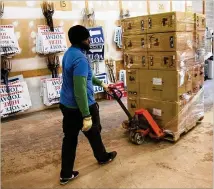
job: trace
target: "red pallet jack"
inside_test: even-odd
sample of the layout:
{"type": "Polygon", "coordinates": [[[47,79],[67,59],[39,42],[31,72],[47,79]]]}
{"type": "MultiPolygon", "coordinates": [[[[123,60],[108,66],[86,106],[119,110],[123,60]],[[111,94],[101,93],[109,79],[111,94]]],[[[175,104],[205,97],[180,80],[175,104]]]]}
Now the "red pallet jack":
{"type": "Polygon", "coordinates": [[[167,135],[166,134],[163,129],[160,128],[155,121],[151,115],[148,111],[144,109],[140,109],[136,111],[134,116],[132,116],[125,106],[121,100],[122,96],[122,92],[119,89],[110,87],[108,92],[106,93],[109,95],[117,101],[128,117],[128,121],[123,123],[123,127],[129,131],[130,140],[134,143],[139,145],[145,142],[146,137],[149,136],[154,139],[158,140],[163,138],[167,135]]]}

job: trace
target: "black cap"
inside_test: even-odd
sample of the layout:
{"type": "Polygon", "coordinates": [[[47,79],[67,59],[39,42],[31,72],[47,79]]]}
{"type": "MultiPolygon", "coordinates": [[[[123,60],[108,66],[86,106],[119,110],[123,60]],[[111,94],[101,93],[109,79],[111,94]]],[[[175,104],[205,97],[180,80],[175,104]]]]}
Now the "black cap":
{"type": "Polygon", "coordinates": [[[79,25],[74,25],[76,26],[71,27],[68,32],[68,36],[70,41],[72,45],[80,44],[82,41],[87,40],[90,36],[90,34],[88,30],[83,26],[79,25]]]}

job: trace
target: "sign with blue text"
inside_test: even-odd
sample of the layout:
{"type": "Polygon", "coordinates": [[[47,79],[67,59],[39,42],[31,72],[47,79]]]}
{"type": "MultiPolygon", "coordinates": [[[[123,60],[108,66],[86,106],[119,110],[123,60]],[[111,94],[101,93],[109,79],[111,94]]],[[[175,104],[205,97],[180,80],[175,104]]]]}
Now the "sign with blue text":
{"type": "MultiPolygon", "coordinates": [[[[107,83],[107,74],[105,73],[101,73],[103,74],[95,75],[96,79],[97,78],[105,83],[107,83]]],[[[97,93],[105,92],[104,91],[103,87],[98,86],[94,86],[94,91],[95,95],[97,93]]]]}
{"type": "Polygon", "coordinates": [[[95,27],[91,28],[88,28],[88,30],[90,34],[90,46],[91,48],[88,54],[87,55],[90,60],[104,60],[104,36],[102,27],[95,27]]]}

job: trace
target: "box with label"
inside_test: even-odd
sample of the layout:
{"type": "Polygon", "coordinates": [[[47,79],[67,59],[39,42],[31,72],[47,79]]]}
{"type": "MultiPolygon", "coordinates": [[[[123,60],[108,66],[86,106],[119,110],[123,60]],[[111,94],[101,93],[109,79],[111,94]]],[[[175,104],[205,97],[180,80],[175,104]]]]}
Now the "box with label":
{"type": "Polygon", "coordinates": [[[195,31],[193,35],[194,39],[194,47],[197,49],[205,49],[205,39],[206,41],[205,31],[195,31]]]}
{"type": "Polygon", "coordinates": [[[147,70],[149,71],[143,70],[139,70],[139,78],[140,82],[139,91],[141,97],[159,100],[174,101],[180,101],[186,93],[191,93],[192,85],[192,79],[191,74],[192,74],[191,70],[185,69],[183,70],[177,71],[147,70]]]}
{"type": "MultiPolygon", "coordinates": [[[[198,92],[188,104],[187,115],[189,116],[186,116],[186,129],[190,129],[195,125],[198,120],[204,116],[204,90],[203,88],[198,91],[198,92]]],[[[184,109],[180,114],[184,114],[186,113],[184,109]]]]}
{"type": "Polygon", "coordinates": [[[139,109],[142,108],[147,109],[150,113],[158,125],[162,128],[169,133],[170,133],[175,136],[178,135],[178,137],[183,133],[189,130],[196,125],[196,123],[200,118],[204,116],[204,92],[203,88],[194,96],[193,96],[187,100],[186,99],[186,103],[180,102],[176,102],[162,101],[145,98],[140,98],[139,101],[139,109]]]}
{"type": "Polygon", "coordinates": [[[138,84],[140,84],[139,77],[139,70],[137,69],[129,69],[128,68],[126,77],[127,85],[127,93],[128,97],[137,97],[139,94],[139,89],[140,85],[138,84]]]}
{"type": "Polygon", "coordinates": [[[147,32],[148,16],[137,16],[139,17],[135,17],[123,19],[121,23],[122,23],[123,33],[123,35],[128,35],[145,34],[147,32]]]}
{"type": "Polygon", "coordinates": [[[185,67],[196,64],[195,63],[195,52],[192,50],[188,50],[184,51],[166,52],[148,52],[148,61],[149,69],[152,70],[179,70],[185,67]]]}
{"type": "Polygon", "coordinates": [[[148,47],[148,51],[182,51],[189,50],[193,49],[193,32],[171,32],[169,33],[159,33],[147,34],[148,47]]]}
{"type": "Polygon", "coordinates": [[[129,53],[124,53],[124,62],[125,66],[129,69],[135,68],[144,69],[148,69],[148,65],[147,54],[148,56],[147,52],[143,52],[137,53],[138,52],[133,53],[135,52],[129,52],[131,53],[127,52],[129,53]]]}
{"type": "Polygon", "coordinates": [[[128,97],[127,100],[128,111],[130,112],[132,116],[136,113],[134,112],[140,108],[139,103],[139,98],[135,97],[128,97]]]}
{"type": "Polygon", "coordinates": [[[187,33],[189,31],[194,31],[195,29],[195,22],[194,13],[192,12],[187,11],[186,13],[185,11],[186,19],[185,17],[186,25],[186,29],[187,33]]]}
{"type": "Polygon", "coordinates": [[[200,89],[202,88],[204,84],[205,70],[205,64],[199,64],[199,78],[198,76],[199,81],[200,89]]]}
{"type": "Polygon", "coordinates": [[[205,53],[206,55],[205,49],[201,48],[197,48],[199,49],[195,49],[195,60],[196,64],[203,63],[204,63],[205,57],[205,53]]]}
{"type": "Polygon", "coordinates": [[[200,31],[205,31],[206,29],[206,19],[205,15],[197,13],[194,14],[194,20],[195,18],[194,22],[195,20],[195,30],[200,31]]]}
{"type": "Polygon", "coordinates": [[[204,64],[198,64],[192,67],[192,92],[195,93],[196,93],[203,87],[204,83],[204,64]]]}
{"type": "Polygon", "coordinates": [[[179,112],[182,110],[182,106],[181,103],[174,102],[162,101],[145,98],[140,98],[139,103],[140,108],[142,108],[147,109],[154,119],[158,125],[162,128],[167,129],[173,132],[177,132],[179,127],[181,127],[185,125],[185,119],[187,117],[183,117],[179,116],[179,112]],[[173,124],[170,124],[170,122],[173,122],[173,124]],[[168,125],[168,127],[165,126],[168,125]]]}
{"type": "Polygon", "coordinates": [[[148,16],[148,28],[147,33],[165,32],[170,32],[179,31],[183,32],[186,31],[186,22],[185,20],[186,16],[185,12],[169,12],[165,13],[155,14],[148,16]]]}
{"type": "Polygon", "coordinates": [[[196,65],[192,67],[192,89],[193,93],[197,93],[200,89],[199,76],[199,65],[196,65]]]}
{"type": "Polygon", "coordinates": [[[147,50],[147,36],[145,35],[131,35],[129,36],[124,36],[123,39],[123,50],[126,52],[146,52],[147,50]]]}

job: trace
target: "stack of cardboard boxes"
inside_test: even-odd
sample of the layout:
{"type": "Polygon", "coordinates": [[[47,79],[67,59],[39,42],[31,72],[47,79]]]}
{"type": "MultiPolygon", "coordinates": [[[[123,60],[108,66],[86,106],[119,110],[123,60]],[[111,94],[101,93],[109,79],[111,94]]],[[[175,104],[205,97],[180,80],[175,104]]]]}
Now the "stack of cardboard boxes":
{"type": "Polygon", "coordinates": [[[127,71],[128,110],[134,115],[135,110],[142,108],[148,109],[160,127],[173,133],[178,135],[186,130],[188,130],[196,124],[197,120],[203,116],[203,90],[204,72],[203,68],[204,58],[204,45],[205,23],[205,17],[199,14],[180,12],[170,12],[166,13],[124,19],[122,22],[123,32],[123,41],[124,61],[127,71]]]}

